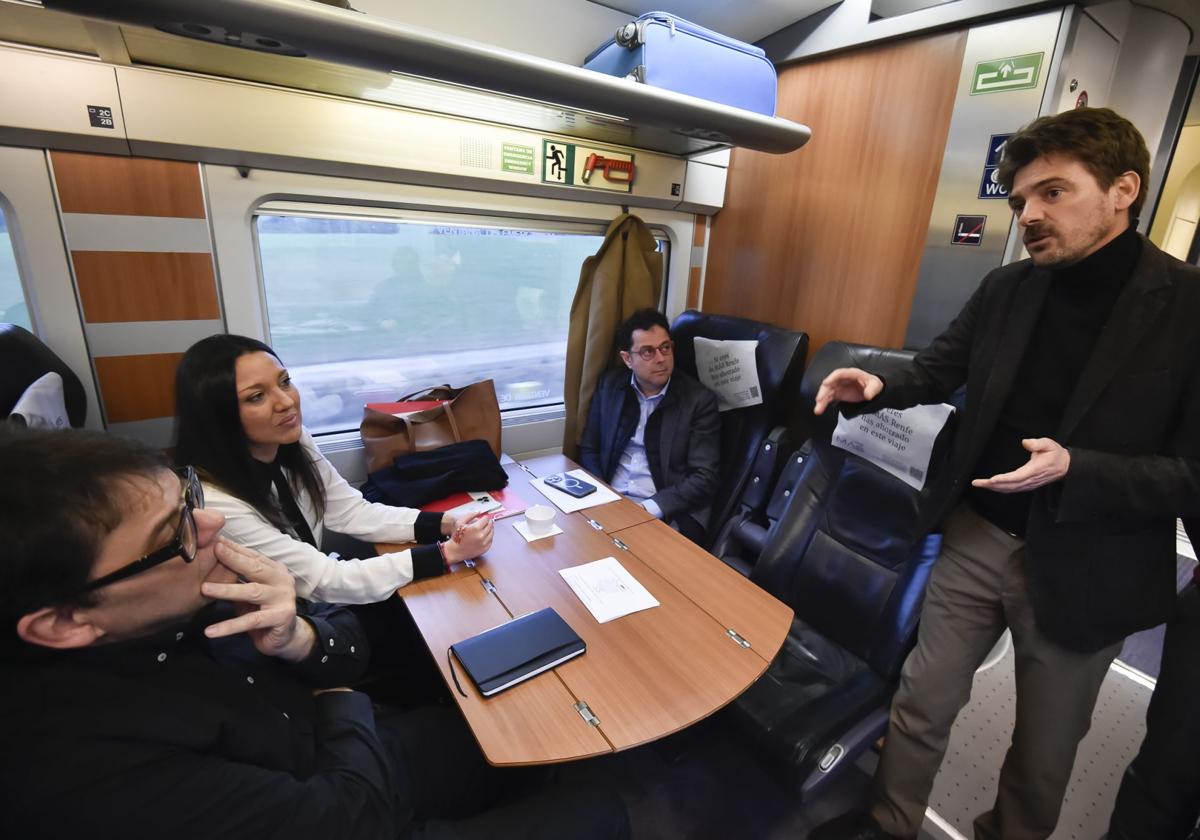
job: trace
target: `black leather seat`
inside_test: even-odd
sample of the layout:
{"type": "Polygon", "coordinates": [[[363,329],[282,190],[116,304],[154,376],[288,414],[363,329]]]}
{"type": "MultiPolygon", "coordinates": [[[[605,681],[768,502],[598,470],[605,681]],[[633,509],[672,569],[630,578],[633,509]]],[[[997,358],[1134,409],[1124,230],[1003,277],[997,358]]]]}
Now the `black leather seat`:
{"type": "Polygon", "coordinates": [[[672,327],[677,367],[692,376],[697,376],[693,339],[697,336],[717,340],[757,340],[756,361],[763,401],[760,405],[722,412],[720,482],[713,500],[704,546],[708,547],[733,513],[751,473],[754,460],[765,438],[774,427],[787,425],[786,409],[797,388],[807,354],[808,336],[804,332],[786,329],[747,319],[687,310],[676,319],[672,327]]]}
{"type": "Polygon", "coordinates": [[[746,484],[734,512],[718,534],[710,550],[714,555],[747,577],[776,530],[811,449],[808,443],[799,451],[790,451],[786,429],[776,426],[763,443],[753,465],[750,479],[746,484]]]}
{"type": "MultiPolygon", "coordinates": [[[[837,411],[812,418],[812,451],[793,484],[789,503],[750,575],[752,580],[793,607],[796,619],[784,646],[765,674],[731,706],[731,713],[773,757],[788,769],[801,795],[808,795],[885,732],[889,705],[903,660],[912,647],[926,582],[940,545],[940,535],[925,536],[918,531],[921,510],[937,477],[937,466],[948,447],[953,421],[940,433],[931,465],[931,481],[922,493],[854,454],[830,446],[837,411]]],[[[819,383],[832,369],[851,366],[880,368],[912,357],[912,353],[833,342],[820,349],[804,377],[798,402],[810,413],[819,383]]]]}
{"type": "Polygon", "coordinates": [[[0,322],[0,417],[7,417],[27,388],[38,379],[50,372],[57,372],[63,379],[64,401],[70,423],[73,427],[81,427],[86,420],[87,408],[86,393],[79,379],[66,363],[29,331],[17,325],[0,322]]]}

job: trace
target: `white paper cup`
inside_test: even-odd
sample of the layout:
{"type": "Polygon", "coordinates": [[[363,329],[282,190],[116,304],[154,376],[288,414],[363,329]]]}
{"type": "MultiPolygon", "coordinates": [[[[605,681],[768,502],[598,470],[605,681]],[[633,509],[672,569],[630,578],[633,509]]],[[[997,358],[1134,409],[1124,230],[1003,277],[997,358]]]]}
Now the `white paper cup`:
{"type": "Polygon", "coordinates": [[[553,527],[555,520],[555,510],[547,505],[536,504],[527,508],[525,512],[525,520],[528,531],[535,536],[549,534],[553,527]]]}

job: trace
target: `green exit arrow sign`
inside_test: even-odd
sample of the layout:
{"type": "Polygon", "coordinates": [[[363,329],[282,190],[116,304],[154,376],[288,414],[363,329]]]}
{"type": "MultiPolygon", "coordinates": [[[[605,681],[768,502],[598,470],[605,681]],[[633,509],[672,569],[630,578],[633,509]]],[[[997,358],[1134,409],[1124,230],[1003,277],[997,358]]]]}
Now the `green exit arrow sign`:
{"type": "Polygon", "coordinates": [[[1036,88],[1038,84],[1044,53],[1036,53],[979,62],[975,65],[970,92],[971,95],[995,93],[1036,88]]]}

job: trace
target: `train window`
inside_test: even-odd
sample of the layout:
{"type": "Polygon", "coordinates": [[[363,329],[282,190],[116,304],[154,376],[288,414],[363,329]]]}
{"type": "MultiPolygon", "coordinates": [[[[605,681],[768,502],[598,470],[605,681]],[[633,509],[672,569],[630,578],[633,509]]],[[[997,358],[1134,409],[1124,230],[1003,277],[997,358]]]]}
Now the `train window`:
{"type": "Polygon", "coordinates": [[[603,239],[603,225],[531,225],[519,220],[496,221],[381,218],[261,211],[254,217],[271,343],[289,369],[303,397],[306,426],[315,433],[349,430],[359,425],[364,403],[389,400],[442,382],[460,386],[476,380],[493,378],[502,411],[552,406],[563,401],[563,371],[569,312],[583,261],[597,250],[603,239]]]}
{"type": "Polygon", "coordinates": [[[30,313],[18,271],[14,248],[11,239],[10,230],[4,208],[0,205],[0,322],[16,324],[32,331],[30,313]]]}

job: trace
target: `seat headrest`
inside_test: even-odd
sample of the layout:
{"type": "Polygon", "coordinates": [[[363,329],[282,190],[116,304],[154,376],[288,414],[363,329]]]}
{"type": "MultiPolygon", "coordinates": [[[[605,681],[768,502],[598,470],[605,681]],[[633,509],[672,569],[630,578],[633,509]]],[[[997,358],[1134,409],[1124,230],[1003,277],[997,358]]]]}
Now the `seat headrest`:
{"type": "Polygon", "coordinates": [[[62,376],[64,402],[71,425],[80,428],[86,419],[87,399],[82,383],[65,362],[29,331],[17,325],[0,322],[0,418],[7,417],[29,386],[47,373],[54,372],[62,376]]]}
{"type": "Polygon", "coordinates": [[[888,370],[900,367],[911,361],[916,355],[915,351],[883,348],[831,340],[814,355],[805,372],[801,382],[799,402],[814,438],[828,442],[837,423],[836,405],[819,417],[812,414],[817,392],[821,383],[829,373],[840,368],[855,367],[882,374],[886,380],[888,370]]]}
{"type": "Polygon", "coordinates": [[[820,463],[828,488],[821,491],[825,496],[825,526],[846,546],[889,568],[896,568],[908,558],[913,540],[920,536],[914,530],[920,523],[919,513],[932,493],[953,438],[954,420],[949,421],[938,434],[930,461],[930,480],[924,491],[917,491],[872,463],[832,445],[831,438],[838,421],[838,412],[836,404],[819,417],[811,414],[819,384],[833,370],[845,367],[856,367],[879,373],[886,379],[890,372],[907,365],[915,355],[915,351],[890,349],[835,341],[827,344],[814,356],[801,382],[800,404],[810,417],[809,425],[814,456],[820,463]]]}
{"type": "Polygon", "coordinates": [[[802,364],[807,352],[808,337],[806,333],[739,317],[688,310],[678,316],[670,330],[676,345],[676,366],[693,377],[697,374],[693,338],[700,337],[718,340],[757,340],[756,361],[764,402],[774,403],[792,371],[793,363],[802,364]]]}

